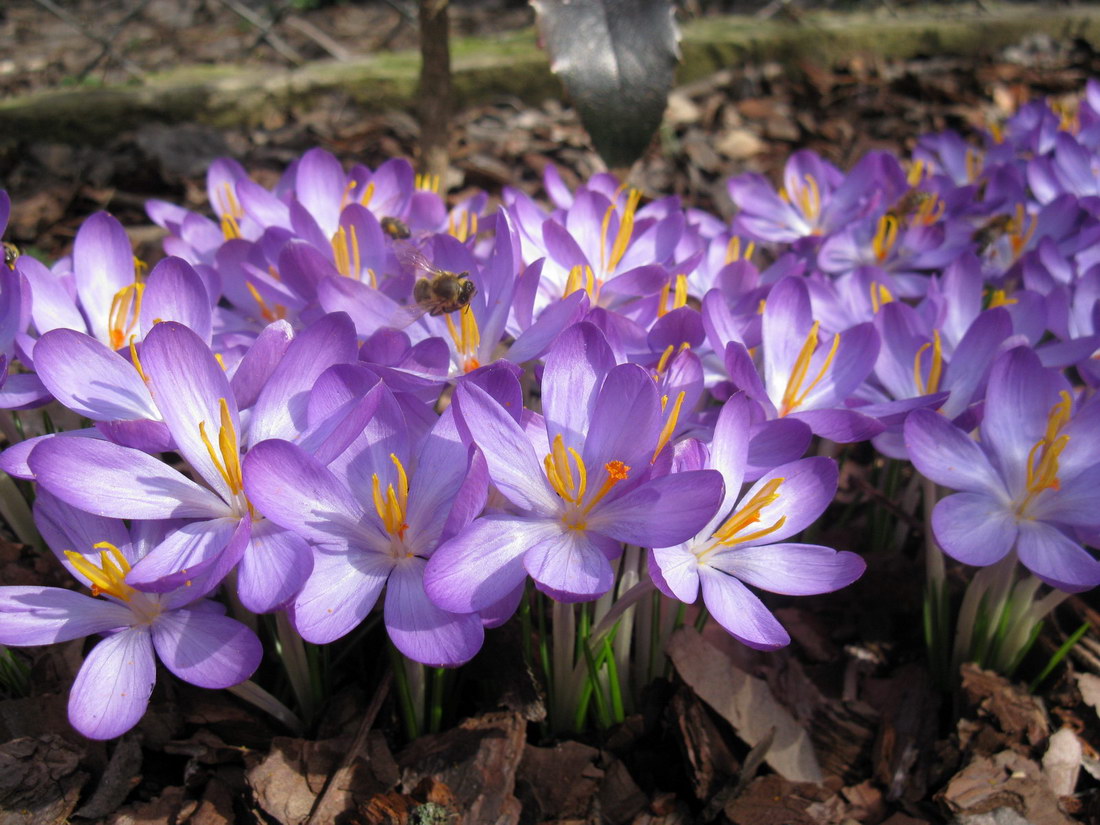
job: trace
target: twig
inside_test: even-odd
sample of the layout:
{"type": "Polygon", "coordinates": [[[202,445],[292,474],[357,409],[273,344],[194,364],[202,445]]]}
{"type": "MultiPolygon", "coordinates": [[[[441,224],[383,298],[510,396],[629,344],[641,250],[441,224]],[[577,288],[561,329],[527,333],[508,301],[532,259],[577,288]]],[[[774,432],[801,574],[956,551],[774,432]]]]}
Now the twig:
{"type": "Polygon", "coordinates": [[[85,37],[99,44],[115,57],[121,67],[133,76],[139,79],[143,77],[143,72],[139,66],[125,57],[114,55],[114,48],[111,41],[88,30],[85,25],[51,0],[33,0],[40,6],[53,14],[85,37]]]}
{"type": "Polygon", "coordinates": [[[248,7],[236,0],[218,0],[222,4],[252,25],[261,30],[261,37],[277,52],[289,61],[297,65],[306,62],[302,56],[279,36],[269,30],[268,24],[248,7]]]}
{"type": "Polygon", "coordinates": [[[151,0],[140,0],[120,19],[106,37],[107,43],[101,45],[101,50],[77,75],[78,79],[83,79],[102,60],[107,56],[113,54],[113,45],[116,38],[125,26],[142,12],[151,0]]]}
{"type": "Polygon", "coordinates": [[[305,19],[295,15],[291,15],[285,19],[285,25],[294,29],[310,39],[334,58],[340,61],[348,61],[355,57],[355,53],[346,48],[324,32],[305,19]]]}
{"type": "Polygon", "coordinates": [[[340,765],[329,777],[323,790],[317,797],[311,810],[307,825],[318,825],[322,820],[322,813],[330,795],[338,789],[348,788],[353,764],[365,746],[368,735],[388,693],[392,678],[392,671],[387,671],[379,684],[363,717],[355,737],[348,748],[340,765]]]}

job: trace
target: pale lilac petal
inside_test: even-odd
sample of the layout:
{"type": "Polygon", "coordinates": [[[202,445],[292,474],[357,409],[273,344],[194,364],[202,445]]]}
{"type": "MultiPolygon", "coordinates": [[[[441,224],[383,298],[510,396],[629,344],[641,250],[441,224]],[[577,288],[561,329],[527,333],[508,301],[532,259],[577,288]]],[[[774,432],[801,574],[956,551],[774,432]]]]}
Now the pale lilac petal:
{"type": "Polygon", "coordinates": [[[220,498],[162,462],[140,451],[89,438],[54,438],[46,438],[36,446],[28,460],[28,466],[41,484],[64,501],[95,514],[119,518],[153,519],[172,518],[216,518],[231,515],[231,510],[220,498]]]}
{"type": "Polygon", "coordinates": [[[81,332],[65,329],[57,329],[43,335],[35,346],[35,367],[40,379],[55,398],[68,408],[95,421],[110,421],[118,419],[156,419],[160,416],[147,387],[131,363],[99,341],[81,332]]]}
{"type": "Polygon", "coordinates": [[[68,706],[69,720],[76,730],[90,739],[110,739],[121,735],[136,725],[146,710],[156,679],[155,657],[148,627],[135,627],[109,636],[98,643],[86,657],[71,688],[68,706]]]}
{"type": "Polygon", "coordinates": [[[772,650],[788,645],[791,638],[759,598],[737,579],[712,568],[704,566],[700,570],[700,578],[703,600],[712,617],[728,632],[747,646],[761,650],[772,650]]]}
{"type": "Polygon", "coordinates": [[[235,496],[201,436],[204,431],[208,442],[217,449],[221,424],[220,400],[225,400],[232,426],[239,442],[241,430],[235,398],[223,369],[208,346],[196,333],[179,323],[168,321],[155,325],[140,347],[140,357],[153,394],[180,453],[203,479],[228,502],[235,496]]]}
{"type": "Polygon", "coordinates": [[[185,681],[200,687],[216,689],[230,687],[248,679],[259,665],[263,652],[261,644],[253,632],[238,621],[201,608],[196,605],[195,609],[182,608],[162,613],[152,625],[152,641],[159,658],[172,673],[185,681]]]}
{"type": "Polygon", "coordinates": [[[1005,503],[980,493],[964,492],[948,496],[937,503],[933,512],[932,526],[936,540],[947,554],[958,560],[971,565],[985,566],[1000,560],[1011,550],[1018,534],[1018,525],[1005,503]]]}
{"type": "Polygon", "coordinates": [[[921,474],[937,483],[953,489],[972,492],[982,492],[1009,497],[1003,482],[980,446],[942,416],[932,411],[919,409],[909,413],[904,426],[905,446],[914,465],[921,474]]]}
{"type": "Polygon", "coordinates": [[[546,357],[542,385],[543,389],[542,404],[551,443],[557,434],[562,434],[566,447],[582,448],[598,392],[607,374],[615,364],[614,356],[602,332],[592,324],[584,322],[569,328],[560,335],[546,357]]]}
{"type": "Polygon", "coordinates": [[[1100,563],[1080,545],[1052,526],[1038,522],[1022,521],[1019,525],[1017,549],[1020,562],[1039,578],[1052,587],[1072,593],[1088,590],[1100,584],[1100,563]]]}
{"type": "Polygon", "coordinates": [[[275,523],[314,542],[360,542],[364,536],[364,529],[359,525],[365,516],[365,511],[330,469],[299,447],[286,441],[270,440],[256,445],[246,455],[243,466],[246,495],[256,508],[275,523]]]}
{"type": "Polygon", "coordinates": [[[109,311],[113,297],[120,290],[135,283],[133,252],[126,232],[115,218],[104,212],[99,212],[86,219],[76,234],[73,253],[73,266],[76,288],[95,337],[102,341],[109,341],[109,311]]]}
{"type": "Polygon", "coordinates": [[[206,575],[222,552],[226,550],[238,529],[241,519],[230,517],[188,523],[169,533],[164,540],[133,566],[127,577],[129,583],[140,589],[152,592],[166,592],[188,584],[195,589],[197,598],[212,589],[218,582],[207,582],[206,575]]]}
{"type": "Polygon", "coordinates": [[[602,480],[604,464],[613,461],[620,461],[637,471],[650,460],[664,422],[655,384],[651,376],[641,367],[635,364],[622,364],[611,369],[599,390],[582,451],[582,458],[589,473],[593,474],[590,483],[602,480]]]}
{"type": "Polygon", "coordinates": [[[651,568],[655,564],[659,572],[661,581],[665,585],[661,589],[680,601],[690,604],[695,602],[698,596],[700,575],[698,558],[684,544],[671,547],[651,549],[651,568]]]}
{"type": "Polygon", "coordinates": [[[1058,391],[1064,383],[1060,376],[1042,366],[1037,355],[1029,347],[1017,347],[998,357],[991,369],[986,395],[986,405],[981,427],[982,441],[991,449],[1007,478],[1023,478],[1026,474],[1025,468],[1031,448],[1044,434],[1050,409],[1058,400],[1058,391]]]}
{"type": "Polygon", "coordinates": [[[538,589],[560,602],[574,602],[591,600],[609,591],[614,581],[614,574],[607,557],[589,537],[585,530],[569,529],[559,524],[559,528],[523,553],[524,568],[535,582],[538,589]]]}
{"type": "Polygon", "coordinates": [[[314,568],[310,577],[295,599],[292,611],[293,624],[305,640],[318,644],[325,644],[345,635],[359,625],[373,608],[393,566],[393,558],[385,554],[364,552],[322,546],[315,549],[314,568]]]}
{"type": "Polygon", "coordinates": [[[453,667],[469,661],[481,647],[484,635],[481,617],[476,614],[459,614],[446,612],[434,605],[426,596],[423,585],[424,560],[412,557],[397,565],[388,579],[384,609],[385,622],[388,633],[395,646],[409,659],[434,667],[453,667]]]}
{"type": "Polygon", "coordinates": [[[347,177],[339,161],[331,154],[321,148],[314,148],[305,153],[298,164],[295,186],[295,194],[298,200],[312,215],[328,239],[338,229],[341,204],[346,195],[347,177]]]}
{"type": "Polygon", "coordinates": [[[0,644],[16,646],[43,645],[75,639],[133,624],[134,616],[128,608],[118,603],[55,587],[21,586],[0,587],[0,644]]]}
{"type": "Polygon", "coordinates": [[[198,337],[208,344],[211,339],[212,313],[208,292],[202,280],[189,263],[179,258],[169,257],[158,262],[149,274],[142,300],[140,323],[143,336],[148,335],[157,321],[176,321],[194,331],[198,337]]]}
{"type": "Polygon", "coordinates": [[[725,486],[723,498],[718,509],[723,513],[733,506],[743,481],[748,457],[748,449],[752,412],[749,400],[742,392],[727,400],[720,411],[710,446],[710,460],[707,466],[721,473],[725,486]]]}
{"type": "Polygon", "coordinates": [[[546,513],[556,512],[560,501],[550,488],[546,478],[544,466],[537,458],[530,441],[506,410],[479,387],[468,382],[461,382],[452,398],[458,414],[484,454],[493,482],[504,496],[521,508],[546,513]]]}
{"type": "Polygon", "coordinates": [[[836,409],[819,409],[793,412],[790,416],[804,422],[815,434],[838,443],[852,443],[871,439],[885,430],[885,425],[877,419],[854,410],[836,409]]]}
{"type": "Polygon", "coordinates": [[[866,568],[866,563],[857,554],[845,551],[839,552],[827,547],[803,544],[774,544],[765,546],[735,548],[728,552],[717,552],[706,559],[710,565],[755,587],[772,592],[795,596],[833,592],[850,584],[860,577],[866,568]]]}
{"type": "Polygon", "coordinates": [[[303,537],[280,527],[265,518],[253,524],[250,541],[237,567],[237,587],[241,603],[255,614],[276,610],[291,600],[300,590],[312,571],[314,554],[303,537]]]}
{"type": "Polygon", "coordinates": [[[92,548],[98,542],[109,542],[119,549],[131,563],[136,560],[131,547],[130,536],[123,521],[94,515],[67,504],[43,488],[38,488],[33,507],[35,524],[42,536],[58,558],[80,580],[80,575],[68,563],[63,551],[71,550],[83,555],[95,555],[97,559],[100,551],[92,548]]]}
{"type": "Polygon", "coordinates": [[[261,391],[285,353],[294,335],[293,330],[288,322],[281,320],[270,324],[262,330],[238,364],[231,380],[231,388],[237,400],[239,410],[247,409],[254,404],[261,391]]]}
{"type": "Polygon", "coordinates": [[[838,470],[835,461],[825,457],[811,457],[780,466],[760,478],[740,499],[740,507],[744,505],[774,479],[781,477],[782,481],[777,490],[778,498],[758,510],[758,520],[745,528],[745,533],[754,533],[782,522],[777,529],[743,545],[770,544],[783,540],[805,529],[822,514],[835,495],[838,482],[838,470]]]}
{"type": "Polygon", "coordinates": [[[87,324],[76,305],[70,280],[52,272],[34,258],[24,255],[18,261],[17,270],[29,283],[32,297],[31,314],[34,327],[40,335],[57,328],[67,328],[83,332],[87,330],[87,324]]]}
{"type": "Polygon", "coordinates": [[[438,547],[428,563],[425,573],[424,585],[429,598],[442,609],[458,613],[470,613],[490,608],[504,594],[518,586],[526,576],[523,557],[527,549],[560,532],[559,523],[542,520],[531,520],[513,516],[489,515],[475,520],[461,533],[438,547]]]}
{"type": "Polygon", "coordinates": [[[724,488],[721,475],[712,469],[667,475],[650,481],[622,496],[607,503],[601,502],[592,510],[587,520],[588,529],[627,543],[648,547],[667,547],[683,542],[696,535],[714,515],[723,496],[724,488]]]}
{"type": "Polygon", "coordinates": [[[37,408],[52,400],[52,396],[40,380],[37,375],[30,373],[13,373],[8,374],[0,389],[0,409],[22,410],[37,408]]]}
{"type": "Polygon", "coordinates": [[[34,475],[27,462],[32,452],[40,443],[58,437],[78,437],[104,440],[106,436],[93,427],[88,429],[70,430],[59,433],[33,437],[16,443],[9,447],[0,454],[0,469],[13,477],[28,480],[34,480],[34,475]]]}
{"type": "Polygon", "coordinates": [[[330,313],[314,323],[295,338],[256,401],[250,426],[248,443],[253,444],[272,438],[293,440],[307,429],[309,393],[317,378],[333,364],[355,362],[357,355],[357,344],[354,326],[345,313],[330,313]]]}

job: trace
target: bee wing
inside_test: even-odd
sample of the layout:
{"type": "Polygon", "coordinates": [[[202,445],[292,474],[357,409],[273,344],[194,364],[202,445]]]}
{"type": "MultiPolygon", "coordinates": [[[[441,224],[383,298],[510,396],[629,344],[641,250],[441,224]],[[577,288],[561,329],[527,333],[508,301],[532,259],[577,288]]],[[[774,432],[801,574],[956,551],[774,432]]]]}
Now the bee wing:
{"type": "Polygon", "coordinates": [[[392,328],[399,330],[403,330],[423,317],[428,311],[428,309],[417,304],[412,304],[399,307],[394,313],[389,323],[392,328]]]}
{"type": "Polygon", "coordinates": [[[436,272],[436,269],[419,248],[407,241],[395,242],[394,247],[396,256],[400,264],[414,271],[436,272]]]}

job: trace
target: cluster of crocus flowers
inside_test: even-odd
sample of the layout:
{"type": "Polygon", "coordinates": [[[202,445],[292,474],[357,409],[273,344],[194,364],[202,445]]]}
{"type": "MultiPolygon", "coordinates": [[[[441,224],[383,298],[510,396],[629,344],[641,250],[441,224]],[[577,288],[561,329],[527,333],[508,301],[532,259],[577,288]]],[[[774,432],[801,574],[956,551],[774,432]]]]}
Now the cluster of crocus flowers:
{"type": "MultiPolygon", "coordinates": [[[[152,685],[153,649],[171,671],[196,684],[221,687],[248,677],[260,659],[258,640],[210,601],[222,596],[239,611],[282,614],[307,642],[328,643],[352,633],[376,608],[397,651],[428,666],[458,666],[476,655],[487,629],[508,620],[532,589],[561,604],[613,599],[629,576],[671,600],[702,604],[722,627],[749,646],[770,650],[790,640],[755,590],[802,596],[842,589],[865,570],[860,555],[798,540],[834,499],[839,472],[831,457],[805,457],[813,442],[868,443],[954,493],[935,504],[930,527],[945,552],[971,565],[1016,558],[1051,588],[1077,592],[1100,582],[1089,547],[1100,535],[1094,389],[1100,381],[1100,221],[1095,188],[1079,174],[1097,161],[1100,87],[1092,83],[1072,118],[1034,102],[989,134],[924,136],[910,160],[873,152],[846,173],[806,150],[791,157],[778,190],[758,174],[731,179],[732,223],[624,188],[611,175],[596,175],[573,192],[547,170],[548,207],[513,189],[494,213],[481,194],[452,207],[404,161],[347,168],[320,148],[309,151],[268,191],[233,160],[218,160],[208,172],[209,216],[153,201],[148,214],[167,231],[165,258],[149,269],[135,261],[124,228],[106,212],[91,216],[78,231],[72,255],[49,266],[25,254],[0,267],[0,407],[8,411],[2,470],[35,483],[35,521],[52,549],[92,596],[52,588],[0,587],[0,644],[28,645],[103,633],[72,690],[72,722],[89,736],[116,736],[139,718],[152,685]]],[[[0,192],[0,231],[11,205],[0,192]]]]}

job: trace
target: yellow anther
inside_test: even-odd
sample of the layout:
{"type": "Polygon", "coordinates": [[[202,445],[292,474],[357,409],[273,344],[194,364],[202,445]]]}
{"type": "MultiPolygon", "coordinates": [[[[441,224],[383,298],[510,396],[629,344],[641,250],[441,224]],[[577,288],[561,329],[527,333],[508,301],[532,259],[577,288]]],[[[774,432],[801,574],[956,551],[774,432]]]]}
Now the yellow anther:
{"type": "Polygon", "coordinates": [[[132,363],[135,368],[144,382],[148,384],[148,378],[142,367],[138,354],[136,343],[136,336],[131,335],[129,342],[129,351],[132,363]]]}
{"type": "Polygon", "coordinates": [[[579,290],[585,290],[593,303],[598,301],[602,280],[596,278],[591,266],[578,264],[572,267],[567,276],[563,298],[579,290]]]}
{"type": "Polygon", "coordinates": [[[923,181],[927,167],[922,159],[915,159],[910,165],[906,175],[908,185],[912,188],[917,188],[923,181]]]}
{"type": "Polygon", "coordinates": [[[365,207],[368,206],[372,199],[375,192],[375,185],[373,181],[370,181],[366,186],[359,200],[360,204],[365,207]]]}
{"type": "Polygon", "coordinates": [[[729,264],[736,261],[743,260],[750,261],[755,250],[755,242],[751,241],[746,244],[742,252],[742,239],[738,236],[732,236],[728,243],[725,258],[725,264],[729,264]]]}
{"type": "Polygon", "coordinates": [[[609,205],[602,220],[600,237],[601,269],[604,273],[612,272],[617,267],[625,253],[632,236],[636,209],[639,205],[642,193],[636,189],[632,189],[629,193],[609,255],[607,243],[611,219],[617,208],[614,203],[609,205]]]}
{"type": "MultiPolygon", "coordinates": [[[[651,460],[653,462],[664,448],[675,431],[685,396],[685,391],[680,390],[670,412],[668,413],[651,460]]],[[[663,395],[662,400],[662,413],[666,410],[668,403],[668,395],[663,395]]]]}
{"type": "Polygon", "coordinates": [[[201,421],[199,425],[200,436],[215,467],[234,496],[243,491],[243,479],[241,469],[239,444],[226,399],[219,398],[220,424],[218,435],[218,448],[214,447],[206,429],[206,421],[201,421]]]}
{"type": "Polygon", "coordinates": [[[397,471],[397,487],[390,483],[383,494],[378,473],[372,474],[372,496],[376,511],[387,532],[394,538],[403,539],[409,527],[406,521],[409,485],[405,469],[396,454],[391,453],[390,457],[397,471]]]}
{"type": "Polygon", "coordinates": [[[144,288],[143,284],[136,282],[119,290],[112,298],[108,316],[108,330],[111,348],[117,350],[126,345],[129,335],[133,333],[139,323],[144,288]]]}
{"type": "Polygon", "coordinates": [[[886,286],[878,282],[872,282],[870,285],[870,299],[873,312],[877,314],[883,305],[895,300],[893,295],[886,286]]]}
{"type": "Polygon", "coordinates": [[[987,308],[993,308],[1011,305],[1018,303],[1018,299],[1009,297],[1006,291],[1002,289],[996,289],[988,293],[988,303],[987,308]]]}
{"type": "Polygon", "coordinates": [[[88,558],[73,551],[65,550],[65,555],[76,570],[90,581],[93,596],[108,595],[128,602],[136,591],[125,582],[125,576],[130,570],[130,565],[119,549],[109,542],[99,542],[92,546],[101,551],[99,567],[88,558]]]}
{"type": "Polygon", "coordinates": [[[912,219],[912,223],[918,225],[929,226],[939,221],[944,215],[946,211],[946,203],[936,195],[934,194],[929,197],[922,200],[915,213],[912,219]]]}
{"type": "Polygon", "coordinates": [[[1063,390],[1060,394],[1060,401],[1051,408],[1043,437],[1034,444],[1029,453],[1026,465],[1026,487],[1028,494],[1015,510],[1020,517],[1026,517],[1026,510],[1037,495],[1048,489],[1060,490],[1060,481],[1058,477],[1060,456],[1068,444],[1070,437],[1060,432],[1070,419],[1072,404],[1072,398],[1068,392],[1063,390]]]}
{"type": "Polygon", "coordinates": [[[361,268],[361,259],[358,241],[354,226],[340,226],[335,233],[331,241],[336,269],[343,277],[352,277],[358,279],[361,268]]]}
{"type": "Polygon", "coordinates": [[[713,534],[711,544],[696,556],[701,560],[708,554],[720,546],[728,547],[759,539],[780,529],[787,518],[782,516],[770,526],[742,535],[742,531],[761,520],[761,511],[780,498],[779,490],[785,479],[775,478],[766,483],[738,510],[733,513],[713,534]]]}
{"type": "Polygon", "coordinates": [[[812,358],[819,346],[818,335],[821,322],[815,321],[795,362],[784,393],[778,415],[783,417],[799,407],[818,383],[825,377],[837,352],[840,338],[839,334],[834,334],[830,349],[817,375],[803,390],[802,386],[808,374],[812,358]]]}
{"type": "Polygon", "coordinates": [[[146,272],[148,269],[148,265],[142,260],[135,255],[133,257],[133,262],[135,270],[135,281],[140,283],[144,277],[146,272]]]}
{"type": "Polygon", "coordinates": [[[222,367],[223,372],[227,370],[227,367],[221,354],[219,353],[214,353],[214,356],[218,363],[222,367]]]}
{"type": "Polygon", "coordinates": [[[920,347],[915,356],[913,369],[914,381],[918,394],[922,395],[934,393],[939,391],[943,368],[942,345],[939,329],[933,331],[933,341],[926,343],[920,347]],[[923,352],[932,349],[931,362],[929,368],[927,381],[923,378],[922,361],[923,352]]]}
{"type": "Polygon", "coordinates": [[[819,216],[821,207],[821,196],[819,186],[816,180],[812,175],[806,174],[804,178],[806,186],[799,189],[798,198],[802,213],[807,220],[813,221],[819,216]]]}
{"type": "Polygon", "coordinates": [[[480,344],[480,334],[476,317],[468,305],[459,312],[459,325],[454,324],[452,312],[445,315],[445,320],[457,353],[460,357],[464,372],[470,372],[480,367],[477,355],[480,344]]]}
{"type": "Polygon", "coordinates": [[[899,225],[897,218],[891,214],[887,213],[880,217],[872,245],[876,260],[880,263],[884,262],[892,250],[897,240],[899,225]]]}
{"type": "Polygon", "coordinates": [[[457,239],[461,242],[466,242],[469,238],[476,237],[478,229],[478,215],[463,209],[460,213],[460,217],[456,222],[455,215],[448,215],[448,233],[457,239]]]}
{"type": "Polygon", "coordinates": [[[1038,221],[1035,217],[1027,215],[1023,204],[1019,202],[1016,206],[1015,218],[1012,223],[1009,233],[1010,242],[1014,261],[1018,259],[1035,233],[1038,221]]]}
{"type": "Polygon", "coordinates": [[[273,308],[267,303],[254,285],[247,280],[244,284],[258,305],[261,317],[266,321],[271,322],[282,319],[286,317],[286,307],[280,304],[276,304],[273,308]]]}
{"type": "Polygon", "coordinates": [[[441,192],[441,178],[439,175],[425,174],[417,174],[415,180],[415,187],[419,189],[434,192],[438,194],[441,192]]]}
{"type": "Polygon", "coordinates": [[[242,237],[239,221],[244,217],[243,209],[237,200],[231,184],[227,181],[222,184],[223,197],[218,209],[223,236],[228,240],[242,237]]]}
{"type": "Polygon", "coordinates": [[[550,485],[562,500],[575,506],[563,515],[566,524],[575,529],[584,529],[585,523],[583,518],[618,483],[628,477],[630,467],[619,460],[612,460],[604,465],[606,477],[600,488],[585,502],[588,485],[587,471],[581,455],[572,447],[565,447],[562,436],[558,433],[551,444],[551,452],[544,457],[544,468],[550,485]]]}

